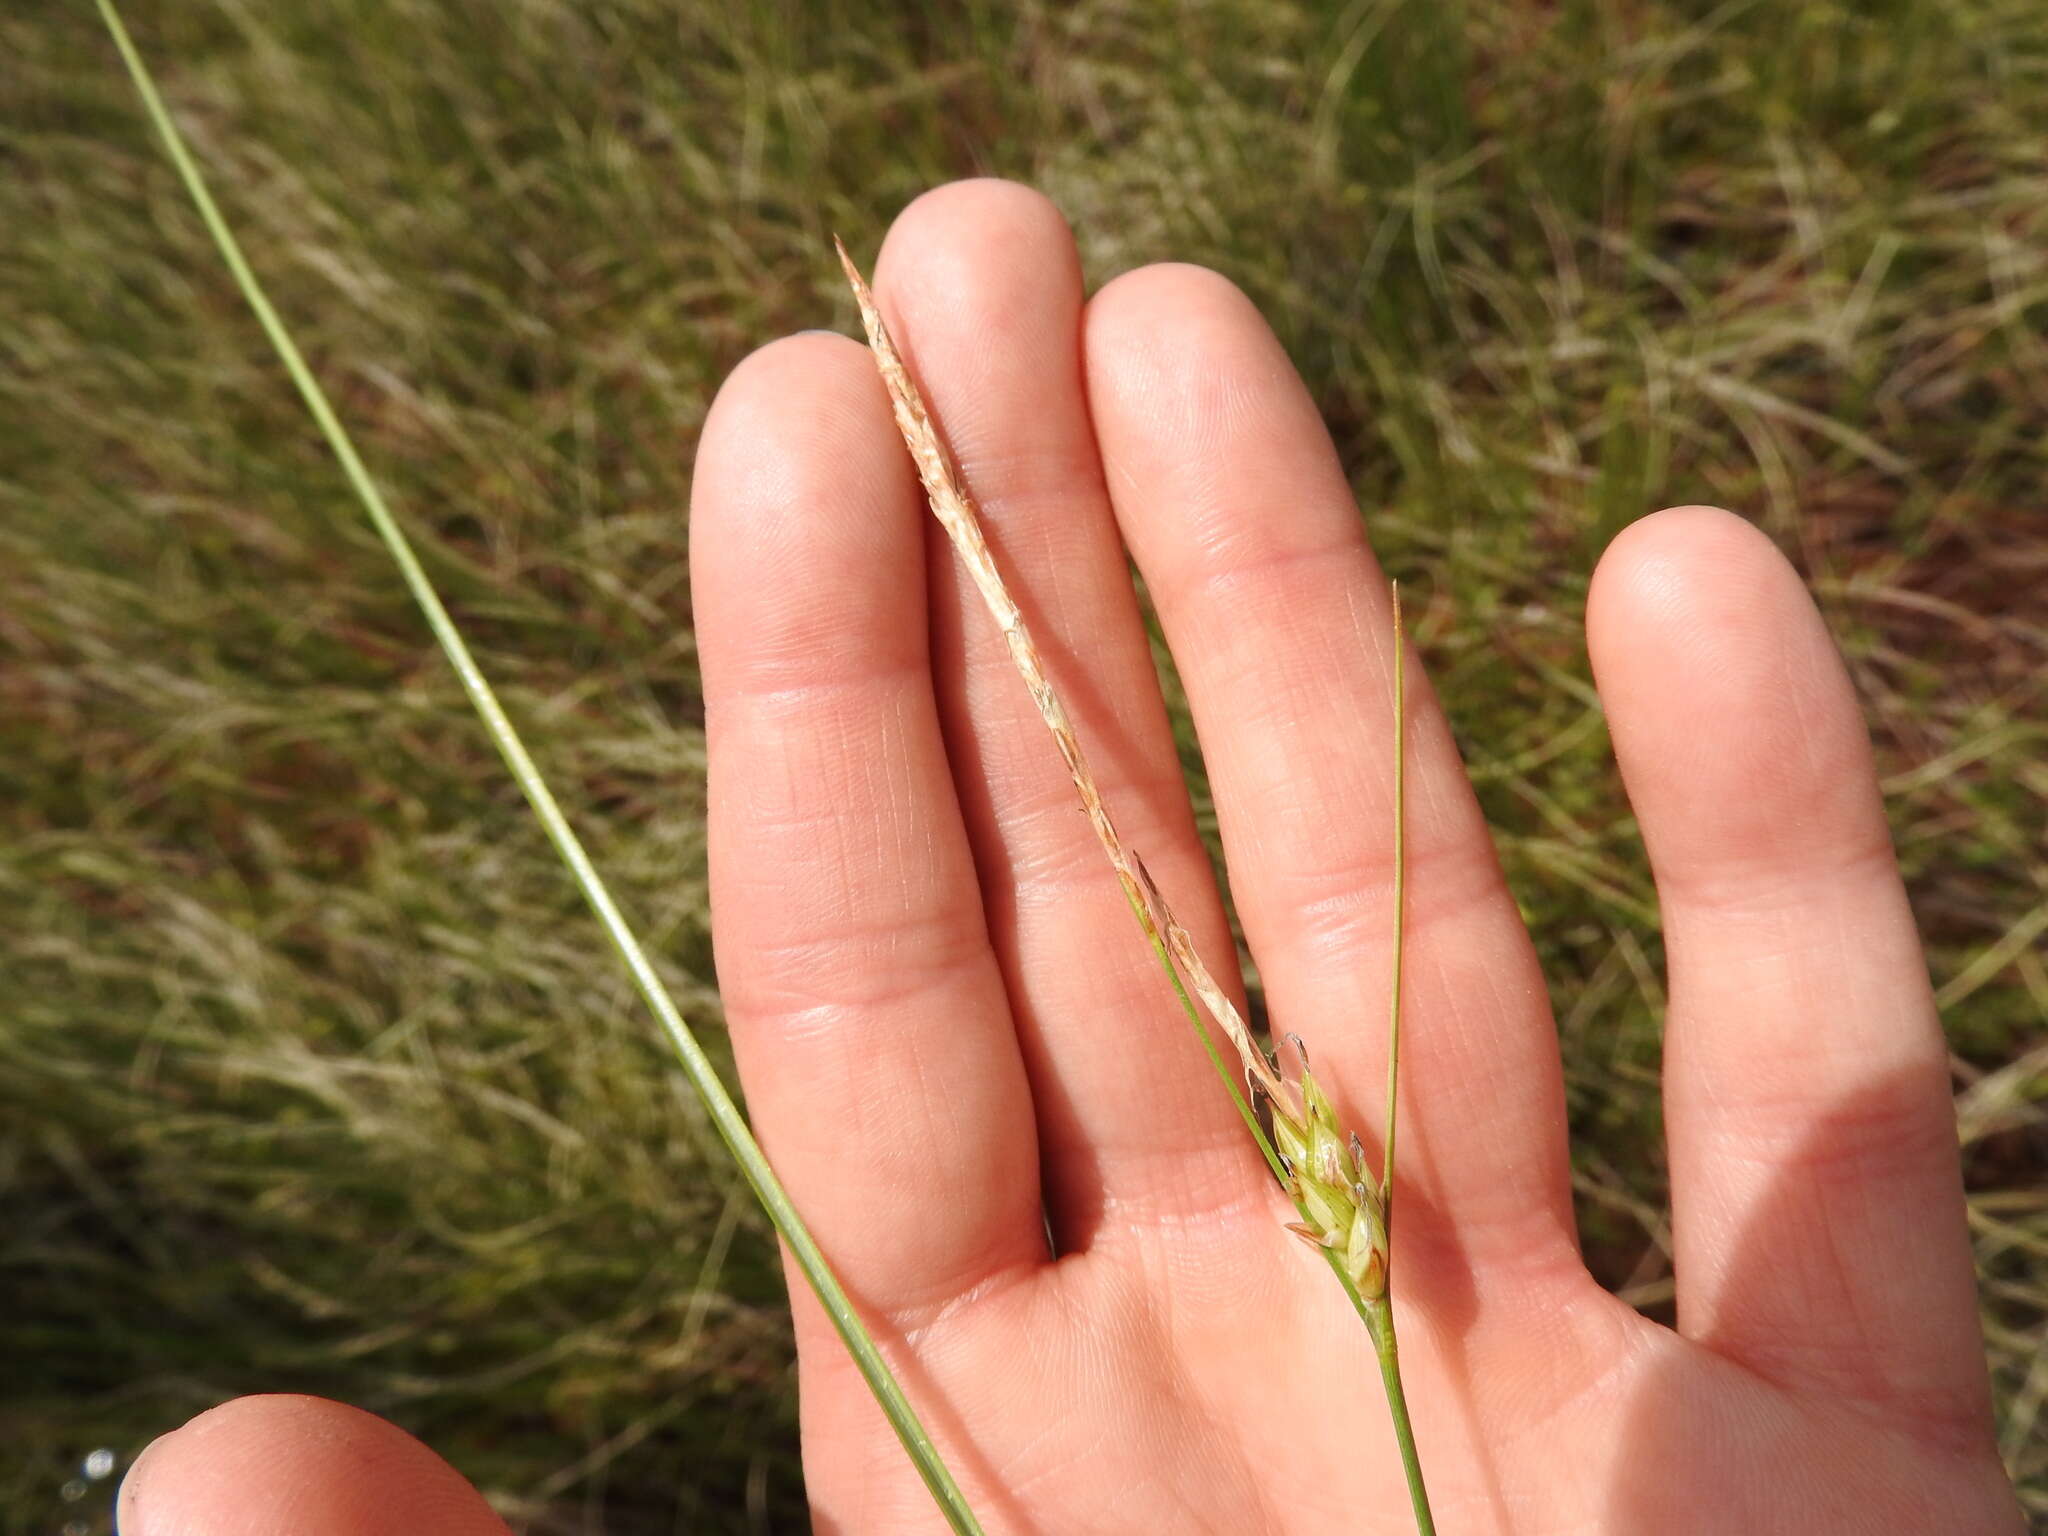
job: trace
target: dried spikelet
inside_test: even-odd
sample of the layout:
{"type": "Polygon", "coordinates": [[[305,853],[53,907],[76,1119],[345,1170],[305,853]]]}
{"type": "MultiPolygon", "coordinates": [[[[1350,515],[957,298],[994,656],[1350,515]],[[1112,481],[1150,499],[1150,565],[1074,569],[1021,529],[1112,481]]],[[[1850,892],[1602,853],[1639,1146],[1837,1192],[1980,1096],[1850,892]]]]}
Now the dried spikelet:
{"type": "Polygon", "coordinates": [[[962,484],[919,392],[892,341],[872,293],[837,236],[834,245],[854,295],[868,339],[892,403],[895,419],[933,510],[1001,632],[1014,663],[1063,758],[1089,820],[1135,909],[1143,912],[1143,895],[1133,859],[1120,839],[1065,710],[1053,688],[1021,612],[1002,579],[980,527],[978,509],[962,484]]]}
{"type": "Polygon", "coordinates": [[[1304,1064],[1298,1090],[1281,1080],[1137,857],[1124,845],[1090,772],[1086,758],[1017,604],[1004,583],[981,530],[977,508],[962,483],[913,379],[894,345],[871,292],[837,237],[835,246],[890,398],[896,422],[936,515],[1000,630],[1009,652],[1064,761],[1092,826],[1148,936],[1162,944],[1178,972],[1237,1052],[1249,1083],[1273,1105],[1273,1140],[1290,1192],[1307,1220],[1289,1229],[1336,1256],[1363,1297],[1371,1301],[1385,1294],[1388,1247],[1382,1200],[1356,1137],[1342,1134],[1333,1107],[1304,1064]]]}
{"type": "Polygon", "coordinates": [[[1202,961],[1187,930],[1179,924],[1140,858],[1132,856],[1150,915],[1163,936],[1172,961],[1203,1006],[1237,1051],[1249,1084],[1255,1092],[1261,1092],[1279,1108],[1291,1111],[1294,1105],[1289,1089],[1274,1071],[1264,1052],[1253,1040],[1238,1011],[1202,961]]]}

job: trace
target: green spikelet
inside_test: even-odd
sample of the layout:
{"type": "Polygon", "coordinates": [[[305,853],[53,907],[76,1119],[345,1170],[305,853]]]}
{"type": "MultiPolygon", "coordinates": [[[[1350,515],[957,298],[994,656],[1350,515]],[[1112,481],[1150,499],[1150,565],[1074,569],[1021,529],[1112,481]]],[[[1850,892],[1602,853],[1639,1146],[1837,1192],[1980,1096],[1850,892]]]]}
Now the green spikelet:
{"type": "Polygon", "coordinates": [[[1355,1135],[1346,1138],[1338,1124],[1335,1109],[1304,1063],[1299,1086],[1302,1107],[1298,1114],[1282,1098],[1272,1097],[1273,1142],[1286,1172],[1289,1190],[1308,1219],[1289,1228],[1307,1242],[1340,1255],[1345,1270],[1366,1300],[1385,1295],[1389,1240],[1377,1183],[1367,1174],[1363,1148],[1355,1135]]]}

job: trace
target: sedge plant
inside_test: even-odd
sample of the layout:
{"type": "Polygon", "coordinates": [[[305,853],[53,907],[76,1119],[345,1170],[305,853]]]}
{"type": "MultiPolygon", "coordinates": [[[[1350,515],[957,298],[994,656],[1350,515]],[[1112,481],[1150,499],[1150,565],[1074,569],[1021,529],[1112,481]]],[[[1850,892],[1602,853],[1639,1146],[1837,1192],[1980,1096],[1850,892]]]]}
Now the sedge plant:
{"type": "Polygon", "coordinates": [[[1435,1530],[1403,1388],[1389,1286],[1405,895],[1405,641],[1397,589],[1393,595],[1394,892],[1385,1130],[1381,1169],[1373,1175],[1360,1139],[1341,1128],[1333,1104],[1311,1072],[1301,1042],[1290,1036],[1301,1068],[1295,1082],[1284,1081],[1177,921],[1140,858],[1122,839],[1016,600],[1006,586],[980,525],[979,514],[866,283],[841,242],[834,242],[902,436],[936,517],[978,590],[1060,755],[1136,920],[1246,1127],[1302,1219],[1288,1227],[1324,1258],[1370,1334],[1377,1356],[1419,1536],[1434,1536],[1435,1530]],[[1270,1136],[1198,1012],[1190,990],[1234,1048],[1251,1093],[1271,1106],[1270,1136]]]}

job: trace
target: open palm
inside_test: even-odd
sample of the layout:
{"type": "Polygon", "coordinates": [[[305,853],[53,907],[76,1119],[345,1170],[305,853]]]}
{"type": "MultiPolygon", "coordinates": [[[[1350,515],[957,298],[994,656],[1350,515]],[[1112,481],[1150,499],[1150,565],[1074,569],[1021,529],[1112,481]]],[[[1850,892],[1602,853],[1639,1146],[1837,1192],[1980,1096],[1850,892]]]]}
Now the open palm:
{"type": "MultiPolygon", "coordinates": [[[[1326,1268],[1281,1228],[1290,1215],[1163,983],[1000,640],[927,515],[869,355],[848,338],[805,335],[768,346],[733,374],[703,431],[692,516],[693,576],[710,733],[713,896],[721,986],[760,1136],[991,1532],[1398,1532],[1413,1527],[1367,1335],[1326,1268]]],[[[1727,514],[1691,508],[1650,517],[1618,540],[1594,580],[1588,638],[1617,749],[1657,873],[1671,973],[1666,1081],[1680,1327],[1647,1323],[1592,1282],[1574,1243],[1558,1046],[1534,956],[1435,700],[1412,679],[1408,991],[1394,1292],[1417,1437],[1443,1532],[2016,1532],[2020,1517],[1992,1450],[1942,1042],[1847,679],[1799,582],[1763,538],[1727,514]]],[[[1384,583],[1316,410],[1270,332],[1228,283],[1186,266],[1134,271],[1085,302],[1071,236],[1049,203],[1015,185],[977,181],[933,192],[901,216],[879,263],[877,291],[960,464],[1120,823],[1212,963],[1232,947],[1184,785],[1127,561],[1135,559],[1184,680],[1212,783],[1238,908],[1276,1026],[1303,1035],[1350,1125],[1377,1127],[1390,911],[1391,652],[1384,583]]],[[[419,1446],[361,1414],[303,1399],[247,1399],[153,1447],[124,1492],[124,1527],[148,1536],[292,1529],[328,1536],[500,1529],[479,1500],[419,1446]]],[[[805,1459],[817,1529],[843,1536],[944,1529],[821,1311],[795,1286],[805,1459]]]]}

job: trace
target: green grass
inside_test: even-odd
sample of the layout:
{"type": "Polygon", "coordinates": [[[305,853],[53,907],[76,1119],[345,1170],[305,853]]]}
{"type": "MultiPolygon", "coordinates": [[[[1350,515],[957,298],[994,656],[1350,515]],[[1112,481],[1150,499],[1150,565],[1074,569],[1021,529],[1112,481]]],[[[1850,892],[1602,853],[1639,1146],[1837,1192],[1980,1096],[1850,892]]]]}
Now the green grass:
{"type": "MultiPolygon", "coordinates": [[[[1593,557],[1617,527],[1656,504],[1710,499],[1756,515],[1802,564],[1852,657],[1956,1051],[1987,1326],[2010,1455],[2035,1514],[2048,1520],[2048,975],[2048,342],[2048,8],[2036,0],[1291,6],[1258,0],[1015,6],[229,0],[135,6],[130,19],[259,267],[692,1019],[716,1021],[703,878],[701,721],[684,565],[690,445],[719,377],[750,347],[788,328],[851,321],[825,233],[871,248],[893,210],[933,180],[987,170],[1037,181],[1074,219],[1093,275],[1163,256],[1220,266],[1271,314],[1334,425],[1539,937],[1565,1040],[1586,1243],[1601,1276],[1652,1310],[1669,1306],[1655,1084],[1660,955],[1644,861],[1591,705],[1578,618],[1593,557]]],[[[93,1446],[131,1452],[163,1425],[230,1392],[284,1385],[363,1401],[423,1432],[539,1532],[790,1529],[799,1509],[786,1321],[766,1230],[519,800],[163,164],[90,7],[42,5],[0,17],[0,1151],[0,1531],[105,1519],[105,1484],[71,1505],[58,1490],[93,1446]]]]}

